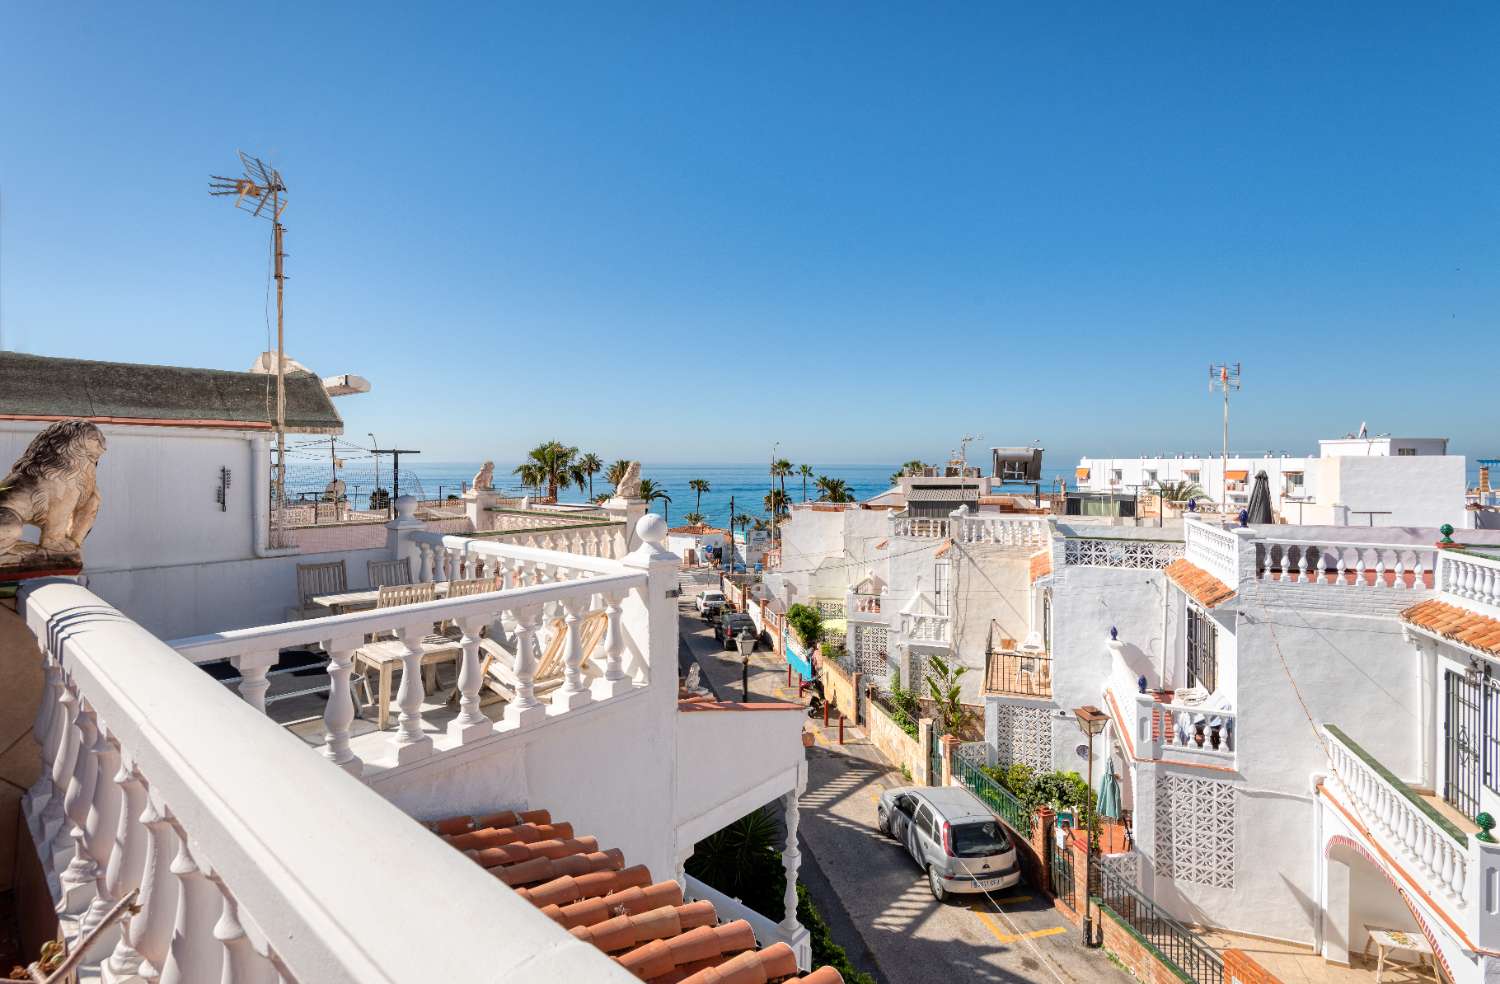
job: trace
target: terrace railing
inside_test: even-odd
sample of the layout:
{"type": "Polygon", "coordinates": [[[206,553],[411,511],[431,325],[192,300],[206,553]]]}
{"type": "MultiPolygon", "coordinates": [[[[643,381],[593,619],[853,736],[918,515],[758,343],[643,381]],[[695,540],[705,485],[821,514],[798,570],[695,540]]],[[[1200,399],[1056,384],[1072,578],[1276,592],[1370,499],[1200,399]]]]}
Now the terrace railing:
{"type": "Polygon", "coordinates": [[[1233,533],[1221,527],[1190,518],[1184,522],[1184,557],[1190,562],[1208,572],[1231,587],[1237,586],[1239,582],[1239,538],[1233,533]]]}
{"type": "Polygon", "coordinates": [[[1167,541],[1093,537],[1082,538],[1070,537],[1064,542],[1064,564],[1071,566],[1090,566],[1160,570],[1184,555],[1184,544],[1181,540],[1167,541]]]}
{"type": "Polygon", "coordinates": [[[892,514],[892,536],[934,539],[949,538],[965,544],[990,544],[1038,549],[1046,546],[1050,539],[1049,526],[1044,517],[1036,516],[989,515],[969,515],[965,506],[944,517],[915,517],[900,513],[892,514]]]}
{"type": "Polygon", "coordinates": [[[951,645],[951,617],[943,615],[912,613],[901,613],[901,632],[909,641],[941,645],[951,645]]]}
{"type": "Polygon", "coordinates": [[[954,779],[972,792],[1009,826],[1024,838],[1030,838],[1035,822],[1034,811],[1023,805],[1017,797],[983,771],[987,758],[987,746],[982,742],[960,744],[954,751],[952,765],[954,779]]]}
{"type": "MultiPolygon", "coordinates": [[[[326,762],[165,644],[78,584],[43,580],[23,587],[18,600],[44,659],[44,690],[34,729],[44,771],[23,799],[23,814],[69,943],[75,947],[115,904],[135,892],[139,908],[99,936],[83,955],[85,979],[326,984],[495,980],[498,967],[536,967],[577,980],[624,981],[634,979],[587,943],[574,939],[524,899],[418,826],[385,798],[326,762]]],[[[338,639],[354,623],[339,623],[338,639]]]]}
{"type": "Polygon", "coordinates": [[[1015,696],[1048,697],[1052,696],[1052,658],[1050,653],[1013,650],[991,650],[986,655],[985,682],[985,692],[1015,696]]]}
{"type": "Polygon", "coordinates": [[[1256,577],[1262,581],[1303,584],[1321,584],[1400,589],[1431,587],[1437,552],[1436,548],[1409,544],[1376,544],[1267,537],[1255,540],[1256,577]]]}
{"type": "Polygon", "coordinates": [[[1152,759],[1180,758],[1226,764],[1233,764],[1237,743],[1236,734],[1237,712],[1201,706],[1160,701],[1150,694],[1136,693],[1135,698],[1135,746],[1141,755],[1152,759]]]}
{"type": "Polygon", "coordinates": [[[1447,550],[1439,551],[1437,587],[1444,592],[1464,602],[1472,602],[1500,611],[1500,560],[1447,550]]]}
{"type": "Polygon", "coordinates": [[[1095,903],[1129,927],[1186,980],[1200,984],[1224,984],[1224,963],[1220,954],[1137,890],[1121,874],[1100,865],[1094,873],[1100,889],[1095,903]]]}

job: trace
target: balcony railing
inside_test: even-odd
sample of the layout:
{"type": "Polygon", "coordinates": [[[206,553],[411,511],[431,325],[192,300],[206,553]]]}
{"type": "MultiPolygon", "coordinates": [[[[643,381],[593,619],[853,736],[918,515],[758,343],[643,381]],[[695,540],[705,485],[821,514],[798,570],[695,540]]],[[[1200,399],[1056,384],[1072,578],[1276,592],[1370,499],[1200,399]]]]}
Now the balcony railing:
{"type": "Polygon", "coordinates": [[[951,619],[946,615],[903,613],[901,617],[901,632],[908,640],[913,642],[946,645],[951,644],[951,619]]]}
{"type": "Polygon", "coordinates": [[[983,771],[988,752],[985,742],[963,743],[955,749],[952,759],[953,778],[973,793],[1010,827],[1024,837],[1031,836],[1035,822],[1035,812],[1024,806],[1016,796],[983,771]]]}
{"type": "Polygon", "coordinates": [[[921,538],[951,538],[964,544],[989,544],[1037,549],[1046,546],[1050,539],[1049,526],[1045,519],[1039,516],[969,515],[965,506],[946,517],[913,517],[900,513],[892,515],[892,535],[900,537],[921,538]]]}
{"type": "Polygon", "coordinates": [[[1334,725],[1324,725],[1334,778],[1371,830],[1400,854],[1408,871],[1418,877],[1431,898],[1452,900],[1464,908],[1472,901],[1468,893],[1469,837],[1334,725]]]}
{"type": "Polygon", "coordinates": [[[1156,570],[1162,569],[1183,556],[1184,546],[1181,541],[1166,541],[1092,537],[1086,538],[1069,537],[1064,543],[1064,564],[1071,566],[1092,566],[1156,570]]]}
{"type": "Polygon", "coordinates": [[[1232,532],[1199,520],[1188,519],[1184,522],[1185,559],[1213,575],[1231,587],[1237,586],[1239,582],[1239,538],[1232,532]]]}
{"type": "Polygon", "coordinates": [[[883,595],[876,593],[859,593],[851,592],[846,595],[845,608],[849,618],[859,618],[863,616],[873,616],[882,614],[883,595]]]}
{"type": "Polygon", "coordinates": [[[494,981],[498,967],[539,967],[576,980],[624,981],[634,979],[588,943],[574,939],[536,908],[416,824],[385,798],[326,762],[161,641],[77,584],[45,581],[24,586],[19,601],[45,662],[43,697],[33,731],[42,755],[43,773],[23,799],[23,815],[71,946],[120,900],[136,892],[139,907],[84,952],[84,978],[303,983],[494,981]]]}
{"type": "Polygon", "coordinates": [[[1138,754],[1151,759],[1174,758],[1232,764],[1235,756],[1237,715],[1234,711],[1187,704],[1160,701],[1151,694],[1136,693],[1135,698],[1135,743],[1138,754]]]}
{"type": "Polygon", "coordinates": [[[1437,550],[1431,546],[1315,541],[1302,539],[1264,538],[1255,541],[1256,575],[1259,580],[1284,583],[1341,585],[1360,587],[1421,589],[1431,586],[1437,550]]]}
{"type": "Polygon", "coordinates": [[[1050,697],[1052,693],[1051,678],[1052,658],[1050,653],[1013,650],[992,650],[986,654],[985,693],[1032,697],[1050,697]]]}
{"type": "Polygon", "coordinates": [[[1445,550],[1440,552],[1438,562],[1438,589],[1465,602],[1474,602],[1500,611],[1500,560],[1445,550]]]}

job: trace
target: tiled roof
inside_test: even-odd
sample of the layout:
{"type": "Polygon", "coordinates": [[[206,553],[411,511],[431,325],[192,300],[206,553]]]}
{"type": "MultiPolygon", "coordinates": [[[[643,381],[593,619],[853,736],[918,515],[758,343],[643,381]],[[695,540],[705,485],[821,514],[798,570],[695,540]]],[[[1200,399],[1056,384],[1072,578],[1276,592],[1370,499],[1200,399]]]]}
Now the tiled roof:
{"type": "Polygon", "coordinates": [[[1043,550],[1033,555],[1030,559],[1030,581],[1035,581],[1052,573],[1052,558],[1050,550],[1043,550]]]}
{"type": "Polygon", "coordinates": [[[576,836],[570,823],[554,823],[547,810],[446,818],[426,825],[578,938],[592,943],[640,979],[659,984],[842,984],[842,976],[827,966],[800,977],[794,952],[782,941],[758,950],[750,924],[742,919],[721,924],[711,901],[686,902],[676,881],[653,882],[645,866],[627,866],[619,850],[600,850],[596,838],[576,836]]]}
{"type": "Polygon", "coordinates": [[[1415,605],[1401,612],[1402,620],[1447,639],[1459,642],[1500,658],[1500,619],[1482,615],[1462,607],[1431,599],[1415,605]]]}
{"type": "Polygon", "coordinates": [[[1211,574],[1184,559],[1177,559],[1164,569],[1167,577],[1205,607],[1212,608],[1233,597],[1236,591],[1211,574]]]}

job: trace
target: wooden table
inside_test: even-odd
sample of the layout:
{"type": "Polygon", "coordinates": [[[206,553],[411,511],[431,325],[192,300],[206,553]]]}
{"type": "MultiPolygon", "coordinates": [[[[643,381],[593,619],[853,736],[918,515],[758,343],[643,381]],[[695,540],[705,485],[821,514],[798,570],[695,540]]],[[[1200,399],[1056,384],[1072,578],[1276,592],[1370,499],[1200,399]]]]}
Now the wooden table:
{"type": "MultiPolygon", "coordinates": [[[[376,699],[376,718],[377,730],[384,731],[388,724],[390,715],[392,680],[394,671],[403,665],[405,646],[398,640],[383,640],[361,646],[355,650],[353,660],[355,671],[364,675],[373,669],[378,675],[378,689],[376,699]]],[[[456,661],[463,651],[459,640],[436,635],[422,637],[419,643],[422,653],[420,665],[424,674],[424,683],[429,693],[436,688],[426,675],[430,672],[435,678],[435,667],[443,663],[456,661]]]]}
{"type": "Polygon", "coordinates": [[[1369,948],[1372,943],[1377,947],[1378,954],[1375,981],[1381,982],[1388,958],[1388,952],[1404,950],[1418,954],[1418,968],[1431,967],[1434,980],[1438,980],[1433,952],[1426,940],[1420,933],[1397,930],[1373,928],[1366,926],[1369,936],[1363,952],[1367,957],[1369,948]]]}
{"type": "MultiPolygon", "coordinates": [[[[332,614],[343,614],[349,612],[373,609],[377,606],[379,592],[378,588],[368,588],[332,594],[310,596],[309,600],[312,604],[329,609],[332,614]]],[[[436,596],[440,598],[446,595],[448,588],[448,582],[436,582],[436,596]]]]}

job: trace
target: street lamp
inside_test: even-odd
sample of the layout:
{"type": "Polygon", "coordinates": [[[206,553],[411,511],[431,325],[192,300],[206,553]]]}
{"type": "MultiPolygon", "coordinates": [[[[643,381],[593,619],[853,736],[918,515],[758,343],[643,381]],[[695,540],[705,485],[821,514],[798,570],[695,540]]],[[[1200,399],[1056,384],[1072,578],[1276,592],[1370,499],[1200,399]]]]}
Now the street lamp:
{"type": "Polygon", "coordinates": [[[1085,821],[1086,841],[1086,859],[1083,932],[1084,946],[1093,946],[1093,924],[1088,900],[1093,891],[1093,876],[1096,839],[1094,832],[1093,753],[1094,739],[1102,733],[1109,720],[1108,716],[1091,704],[1073,709],[1079,726],[1088,739],[1088,777],[1087,816],[1085,821]]]}
{"type": "Polygon", "coordinates": [[[756,636],[750,627],[746,626],[736,638],[736,644],[742,660],[742,702],[750,703],[750,696],[748,688],[748,673],[750,662],[750,657],[756,645],[756,636]]]}

